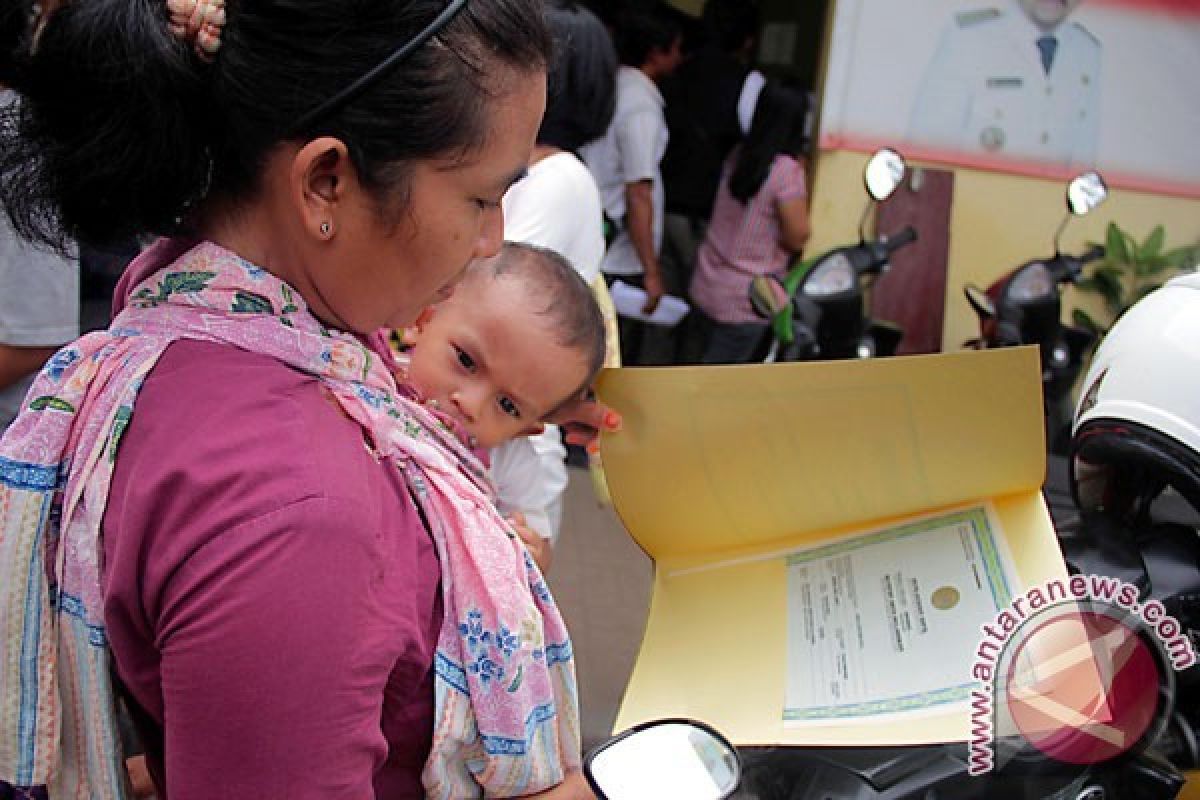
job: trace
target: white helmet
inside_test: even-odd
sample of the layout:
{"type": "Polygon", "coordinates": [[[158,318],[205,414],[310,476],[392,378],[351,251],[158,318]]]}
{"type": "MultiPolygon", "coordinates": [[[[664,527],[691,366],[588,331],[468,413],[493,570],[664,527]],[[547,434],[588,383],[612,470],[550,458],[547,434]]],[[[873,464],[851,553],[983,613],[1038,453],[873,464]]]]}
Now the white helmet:
{"type": "Polygon", "coordinates": [[[1134,510],[1135,503],[1150,501],[1169,484],[1200,511],[1200,272],[1175,278],[1137,303],[1118,320],[1099,346],[1088,370],[1074,420],[1070,465],[1072,491],[1082,512],[1097,510],[1120,517],[1134,510]]]}

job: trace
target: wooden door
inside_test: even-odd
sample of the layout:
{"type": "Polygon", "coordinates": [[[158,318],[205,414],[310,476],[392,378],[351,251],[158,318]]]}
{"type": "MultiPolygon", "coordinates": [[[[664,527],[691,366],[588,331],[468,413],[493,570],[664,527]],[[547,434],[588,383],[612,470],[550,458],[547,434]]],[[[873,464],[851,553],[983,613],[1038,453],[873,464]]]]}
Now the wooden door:
{"type": "Polygon", "coordinates": [[[918,232],[918,241],[897,251],[892,257],[890,270],[876,281],[869,298],[872,317],[894,323],[903,328],[904,334],[898,349],[899,354],[933,353],[941,351],[943,330],[948,252],[948,235],[953,194],[954,172],[913,166],[909,171],[906,181],[877,211],[876,228],[878,233],[893,233],[911,224],[918,232]]]}

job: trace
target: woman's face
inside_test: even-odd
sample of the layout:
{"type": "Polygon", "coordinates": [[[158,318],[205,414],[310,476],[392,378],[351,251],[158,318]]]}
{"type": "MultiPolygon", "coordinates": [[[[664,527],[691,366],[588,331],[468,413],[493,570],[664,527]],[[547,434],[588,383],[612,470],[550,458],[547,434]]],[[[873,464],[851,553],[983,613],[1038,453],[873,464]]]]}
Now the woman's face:
{"type": "Polygon", "coordinates": [[[507,189],[524,173],[545,106],[545,75],[542,71],[524,72],[510,71],[504,87],[489,103],[486,141],[466,156],[422,161],[412,166],[405,205],[389,214],[380,212],[371,195],[356,191],[336,218],[336,249],[311,278],[329,322],[340,329],[366,333],[383,326],[398,328],[411,324],[422,309],[443,298],[471,259],[495,255],[503,241],[502,197],[507,189]]]}

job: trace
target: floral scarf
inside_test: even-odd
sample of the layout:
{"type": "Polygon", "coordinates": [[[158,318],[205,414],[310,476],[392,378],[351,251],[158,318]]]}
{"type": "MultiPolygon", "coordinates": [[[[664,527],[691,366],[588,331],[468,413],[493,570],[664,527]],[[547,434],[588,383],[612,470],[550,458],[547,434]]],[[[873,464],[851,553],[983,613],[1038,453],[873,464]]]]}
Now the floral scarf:
{"type": "Polygon", "coordinates": [[[507,797],[549,789],[580,763],[580,739],[572,650],[563,621],[536,566],[493,506],[484,472],[476,459],[423,408],[400,393],[390,372],[357,338],[322,327],[295,292],[274,276],[210,242],[185,249],[180,242],[161,240],[129,268],[151,275],[136,285],[108,330],[88,334],[53,356],[33,385],[25,409],[0,442],[0,781],[23,788],[44,787],[54,797],[126,798],[130,795],[115,723],[115,706],[100,587],[100,529],[120,438],[130,421],[140,385],[171,341],[183,338],[217,342],[268,355],[320,378],[348,416],[360,424],[378,452],[394,460],[425,514],[441,563],[444,618],[435,659],[435,732],[423,779],[430,798],[507,797]]]}

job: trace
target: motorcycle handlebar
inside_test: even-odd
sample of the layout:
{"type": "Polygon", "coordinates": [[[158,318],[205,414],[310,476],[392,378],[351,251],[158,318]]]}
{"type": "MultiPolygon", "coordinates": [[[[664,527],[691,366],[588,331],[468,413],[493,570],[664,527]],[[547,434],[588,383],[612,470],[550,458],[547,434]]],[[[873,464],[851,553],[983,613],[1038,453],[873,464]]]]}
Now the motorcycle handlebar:
{"type": "Polygon", "coordinates": [[[888,237],[884,243],[889,254],[913,242],[918,238],[916,230],[910,225],[890,237],[888,237]]]}
{"type": "Polygon", "coordinates": [[[1086,264],[1104,258],[1106,254],[1106,248],[1102,245],[1094,245],[1079,258],[1080,264],[1086,264]]]}

